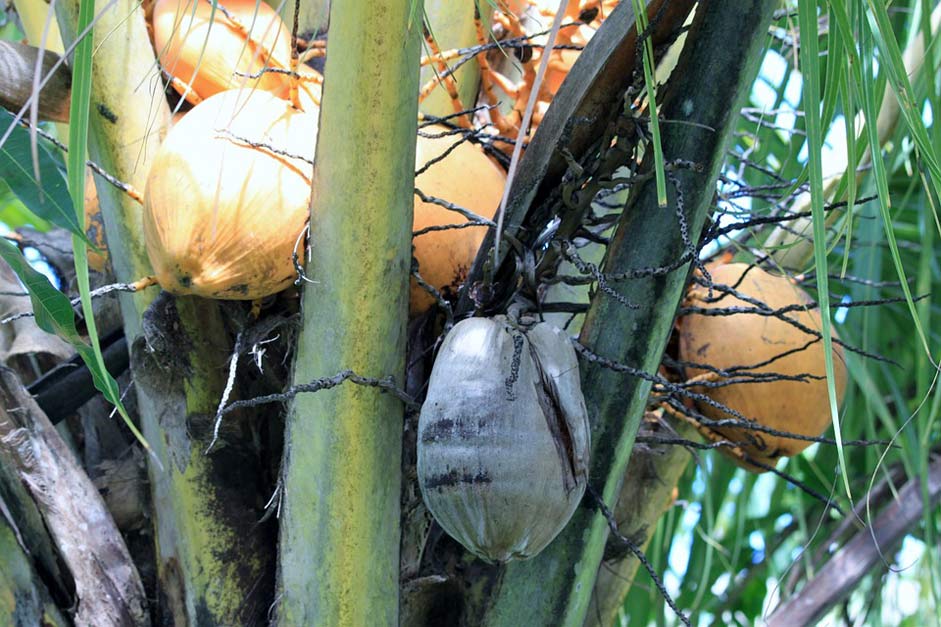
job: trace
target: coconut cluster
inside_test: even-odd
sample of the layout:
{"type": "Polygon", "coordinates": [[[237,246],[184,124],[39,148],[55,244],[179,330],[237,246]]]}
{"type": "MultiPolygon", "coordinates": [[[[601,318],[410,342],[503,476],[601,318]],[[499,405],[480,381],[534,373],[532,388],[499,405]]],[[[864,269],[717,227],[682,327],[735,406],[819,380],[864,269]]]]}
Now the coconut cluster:
{"type": "MultiPolygon", "coordinates": [[[[158,0],[154,6],[151,30],[158,59],[176,91],[196,106],[174,124],[155,158],[146,184],[143,223],[148,254],[161,287],[171,292],[219,299],[252,300],[275,294],[296,281],[310,211],[319,108],[319,80],[306,68],[299,97],[289,74],[292,44],[288,29],[267,5],[250,0],[231,0],[220,5],[204,0],[158,0]]],[[[587,482],[590,429],[574,351],[565,333],[547,324],[519,326],[501,317],[464,319],[445,337],[432,371],[418,429],[418,477],[425,503],[440,525],[472,553],[492,563],[533,557],[564,528],[583,496],[587,482]]],[[[731,316],[709,316],[709,309],[752,306],[734,295],[712,298],[697,289],[688,296],[706,311],[687,314],[677,322],[680,359],[727,373],[745,365],[751,375],[779,373],[782,379],[758,383],[729,381],[734,375],[713,377],[710,382],[731,383],[693,388],[719,404],[778,434],[743,426],[715,428],[715,436],[738,442],[745,455],[731,458],[753,471],[804,449],[810,442],[780,434],[820,435],[830,422],[821,341],[805,329],[820,329],[820,317],[807,295],[786,279],[740,264],[713,268],[715,282],[735,286],[740,295],[776,309],[798,302],[808,307],[787,314],[789,320],[748,311],[731,316]]],[[[475,144],[460,139],[444,126],[429,126],[417,138],[415,187],[432,200],[415,199],[413,250],[421,277],[446,298],[454,297],[465,280],[504,192],[506,173],[475,144]],[[445,229],[467,219],[446,206],[454,204],[482,217],[481,224],[445,229]]],[[[573,0],[566,9],[566,27],[557,42],[570,47],[584,46],[610,7],[608,3],[573,0]]],[[[534,120],[537,125],[579,54],[574,49],[553,50],[534,120]]],[[[539,2],[509,2],[520,11],[513,18],[525,26],[552,16],[539,2]]],[[[433,306],[436,300],[413,280],[410,293],[410,314],[420,314],[433,306]]],[[[833,350],[837,392],[842,397],[847,372],[839,346],[833,350]]],[[[733,417],[710,403],[698,403],[698,412],[715,421],[733,417]]],[[[685,373],[692,378],[714,371],[692,366],[685,373]]]]}
{"type": "MultiPolygon", "coordinates": [[[[290,33],[276,13],[265,4],[249,0],[213,4],[207,0],[158,0],[153,8],[151,31],[157,56],[174,89],[197,105],[173,125],[153,163],[145,192],[144,226],[147,250],[160,285],[169,292],[221,299],[257,299],[285,289],[297,278],[297,263],[303,263],[302,238],[308,218],[319,109],[319,81],[306,81],[315,71],[302,68],[299,99],[289,103],[292,78],[282,70],[290,68],[290,33]]],[[[503,192],[505,173],[476,145],[454,136],[444,126],[433,126],[422,131],[416,147],[416,187],[438,202],[415,199],[414,229],[426,231],[414,239],[414,252],[422,278],[446,297],[452,297],[463,282],[488,227],[440,228],[467,220],[441,203],[458,205],[489,221],[494,216],[503,192]]],[[[429,309],[436,300],[413,280],[410,310],[413,315],[429,309]]]]}

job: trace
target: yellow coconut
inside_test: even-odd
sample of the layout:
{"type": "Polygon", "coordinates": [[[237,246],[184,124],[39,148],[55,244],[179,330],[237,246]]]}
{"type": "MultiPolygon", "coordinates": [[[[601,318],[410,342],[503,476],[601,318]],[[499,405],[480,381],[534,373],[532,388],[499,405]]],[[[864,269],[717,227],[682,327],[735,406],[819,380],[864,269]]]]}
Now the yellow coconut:
{"type": "MultiPolygon", "coordinates": [[[[256,80],[247,79],[243,74],[256,74],[267,66],[284,69],[289,67],[291,38],[289,29],[284,25],[277,13],[264,2],[252,0],[226,0],[220,4],[234,19],[230,19],[220,8],[214,9],[209,0],[157,0],[153,10],[153,28],[154,46],[161,65],[170,75],[191,86],[193,92],[202,99],[225,90],[241,87],[257,87],[284,97],[288,95],[289,77],[282,73],[266,73],[256,80]]],[[[183,93],[182,85],[173,85],[178,92],[183,93]]]]}
{"type": "MultiPolygon", "coordinates": [[[[504,172],[487,157],[479,146],[468,142],[462,142],[443,159],[434,163],[416,178],[415,186],[426,195],[444,200],[469,210],[485,218],[492,219],[499,205],[506,179],[504,172]]],[[[465,279],[486,233],[487,226],[475,226],[466,228],[427,232],[413,239],[414,254],[419,264],[419,273],[423,279],[449,297],[454,295],[465,279]]],[[[414,208],[414,230],[466,222],[462,215],[432,202],[423,202],[417,196],[414,208]]],[[[416,150],[416,168],[420,169],[443,154],[460,140],[458,136],[449,135],[440,137],[419,137],[416,150]]],[[[410,295],[410,313],[414,315],[425,311],[433,305],[434,299],[413,280],[410,295]]],[[[447,128],[435,126],[424,129],[423,133],[436,136],[447,132],[447,128]]]]}
{"type": "MultiPolygon", "coordinates": [[[[825,374],[823,342],[815,337],[778,318],[751,313],[715,316],[690,313],[679,319],[679,358],[684,361],[706,364],[723,370],[743,366],[747,373],[779,373],[783,375],[821,377],[825,374]]],[[[826,379],[810,378],[805,381],[784,380],[758,383],[738,383],[720,387],[698,387],[693,389],[773,430],[812,436],[820,436],[831,423],[826,379]]],[[[786,278],[772,275],[756,267],[735,263],[710,269],[715,283],[734,287],[737,292],[762,302],[774,310],[794,304],[808,305],[807,309],[786,313],[787,317],[807,328],[819,331],[821,327],[820,312],[808,304],[813,301],[806,293],[786,278]]],[[[736,442],[746,442],[742,449],[753,460],[772,467],[780,456],[794,456],[812,443],[741,428],[715,429],[723,437],[736,442]]],[[[689,294],[689,304],[707,309],[755,306],[733,296],[714,291],[712,300],[708,299],[707,289],[697,287],[689,294]]],[[[838,402],[842,400],[847,378],[843,349],[834,343],[833,357],[835,380],[838,402]]],[[[729,413],[699,402],[698,410],[709,419],[718,420],[733,418],[729,413]]],[[[705,369],[687,368],[687,377],[705,374],[705,369]]],[[[740,464],[750,470],[759,471],[763,469],[747,464],[740,464]]]]}
{"type": "Polygon", "coordinates": [[[215,95],[194,108],[172,128],[153,161],[145,193],[144,231],[148,253],[160,285],[169,292],[235,300],[253,299],[279,292],[297,278],[291,257],[308,218],[318,111],[310,107],[306,113],[293,109],[289,103],[263,91],[235,90],[215,95]]]}

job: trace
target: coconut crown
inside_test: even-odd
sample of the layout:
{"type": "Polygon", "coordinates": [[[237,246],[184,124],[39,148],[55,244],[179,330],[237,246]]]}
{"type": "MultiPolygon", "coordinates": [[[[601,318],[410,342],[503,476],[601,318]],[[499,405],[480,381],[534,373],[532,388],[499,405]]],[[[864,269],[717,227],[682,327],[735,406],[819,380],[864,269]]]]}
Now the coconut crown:
{"type": "Polygon", "coordinates": [[[580,387],[577,359],[569,340],[561,330],[543,322],[524,332],[499,318],[471,318],[458,323],[445,338],[435,362],[419,420],[417,465],[420,486],[426,505],[444,530],[471,552],[486,561],[497,562],[529,558],[540,552],[565,526],[583,496],[587,481],[590,434],[587,412],[580,387]]]}

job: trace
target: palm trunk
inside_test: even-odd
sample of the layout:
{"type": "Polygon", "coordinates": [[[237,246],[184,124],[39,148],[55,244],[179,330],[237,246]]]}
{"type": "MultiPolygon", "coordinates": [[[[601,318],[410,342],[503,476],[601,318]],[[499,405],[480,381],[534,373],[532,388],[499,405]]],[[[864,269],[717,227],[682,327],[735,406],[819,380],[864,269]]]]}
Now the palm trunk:
{"type": "Polygon", "coordinates": [[[9,617],[12,623],[22,625],[41,625],[53,627],[65,627],[69,624],[59,611],[35,569],[31,557],[19,542],[18,531],[11,527],[6,520],[0,519],[0,615],[9,617]]]}
{"type": "MultiPolygon", "coordinates": [[[[303,383],[350,369],[365,377],[393,377],[400,386],[404,380],[404,356],[413,197],[421,1],[388,0],[370,3],[333,3],[314,181],[308,271],[314,283],[305,285],[303,300],[304,324],[299,340],[293,381],[303,383]]],[[[285,625],[335,625],[396,624],[398,615],[400,461],[403,411],[401,402],[379,390],[346,382],[335,388],[297,397],[287,420],[283,474],[284,498],[279,547],[278,618],[285,625]]]]}

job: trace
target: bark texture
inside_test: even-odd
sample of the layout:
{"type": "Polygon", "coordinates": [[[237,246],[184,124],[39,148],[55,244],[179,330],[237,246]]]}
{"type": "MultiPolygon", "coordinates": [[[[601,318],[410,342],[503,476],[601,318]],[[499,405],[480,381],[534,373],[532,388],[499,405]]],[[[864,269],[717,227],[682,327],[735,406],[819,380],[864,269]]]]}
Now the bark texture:
{"type": "Polygon", "coordinates": [[[135,566],[119,532],[95,487],[47,418],[28,394],[17,376],[10,370],[5,368],[0,371],[0,449],[10,459],[38,507],[62,558],[74,578],[77,607],[74,621],[79,625],[148,625],[149,621],[143,587],[135,566]]]}

